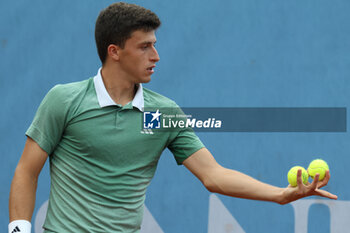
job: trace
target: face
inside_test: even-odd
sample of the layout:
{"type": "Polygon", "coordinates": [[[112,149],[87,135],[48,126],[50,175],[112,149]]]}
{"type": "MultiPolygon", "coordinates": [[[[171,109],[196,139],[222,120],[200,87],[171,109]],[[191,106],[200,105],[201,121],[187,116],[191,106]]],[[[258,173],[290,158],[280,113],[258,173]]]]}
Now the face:
{"type": "Polygon", "coordinates": [[[160,60],[159,56],[155,47],[156,39],[155,35],[155,31],[145,32],[141,30],[133,31],[131,38],[127,40],[123,49],[119,49],[118,54],[120,67],[130,81],[136,83],[146,83],[151,80],[151,76],[154,72],[155,64],[160,60]]]}

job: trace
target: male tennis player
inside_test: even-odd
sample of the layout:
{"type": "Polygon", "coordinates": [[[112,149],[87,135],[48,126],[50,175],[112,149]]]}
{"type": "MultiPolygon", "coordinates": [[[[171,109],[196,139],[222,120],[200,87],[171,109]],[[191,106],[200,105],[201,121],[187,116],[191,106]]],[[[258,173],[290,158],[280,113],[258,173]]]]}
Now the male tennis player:
{"type": "Polygon", "coordinates": [[[62,85],[58,85],[51,89],[43,100],[32,123],[26,133],[27,139],[24,150],[15,172],[11,187],[9,207],[10,222],[9,233],[19,232],[27,233],[31,231],[31,219],[35,203],[35,196],[38,176],[48,156],[50,161],[51,189],[46,220],[43,227],[46,233],[55,232],[61,233],[68,232],[84,233],[89,232],[139,232],[141,223],[146,189],[153,176],[161,153],[167,146],[173,154],[178,164],[184,164],[204,185],[209,191],[236,197],[275,202],[282,205],[306,196],[317,195],[333,199],[338,197],[319,188],[327,184],[330,176],[328,171],[325,179],[319,183],[317,175],[311,185],[303,185],[301,179],[301,171],[298,172],[298,187],[279,188],[258,181],[237,171],[224,168],[218,164],[192,130],[180,129],[145,134],[140,123],[144,108],[158,106],[177,109],[177,105],[171,100],[147,89],[141,85],[150,81],[159,56],[155,47],[156,40],[155,31],[160,26],[160,20],[153,12],[137,5],[122,3],[115,3],[103,10],[97,19],[95,33],[97,47],[102,66],[95,76],[84,81],[62,85]]]}

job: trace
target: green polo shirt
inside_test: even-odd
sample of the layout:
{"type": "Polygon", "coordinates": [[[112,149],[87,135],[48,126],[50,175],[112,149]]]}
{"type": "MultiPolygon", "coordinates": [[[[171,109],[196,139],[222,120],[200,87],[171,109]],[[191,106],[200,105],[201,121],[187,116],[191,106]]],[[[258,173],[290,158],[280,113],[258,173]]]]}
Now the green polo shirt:
{"type": "Polygon", "coordinates": [[[49,154],[51,182],[51,186],[48,211],[44,226],[45,232],[75,232],[79,233],[94,232],[139,232],[143,213],[143,206],[146,190],[155,172],[159,158],[165,148],[169,148],[179,165],[192,154],[204,146],[192,130],[182,129],[160,131],[143,129],[143,108],[160,107],[179,109],[175,102],[161,95],[144,88],[140,85],[133,101],[123,106],[114,103],[109,96],[103,84],[100,72],[94,77],[84,81],[62,85],[58,85],[51,89],[43,100],[26,135],[36,141],[40,147],[49,154]]]}

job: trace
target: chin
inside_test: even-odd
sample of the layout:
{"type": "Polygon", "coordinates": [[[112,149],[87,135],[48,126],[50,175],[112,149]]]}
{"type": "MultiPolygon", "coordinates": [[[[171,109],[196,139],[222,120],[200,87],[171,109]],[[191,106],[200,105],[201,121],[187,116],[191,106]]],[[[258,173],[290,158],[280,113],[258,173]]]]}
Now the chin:
{"type": "Polygon", "coordinates": [[[151,76],[147,77],[146,77],[141,80],[140,79],[140,83],[149,83],[151,80],[151,76]]]}

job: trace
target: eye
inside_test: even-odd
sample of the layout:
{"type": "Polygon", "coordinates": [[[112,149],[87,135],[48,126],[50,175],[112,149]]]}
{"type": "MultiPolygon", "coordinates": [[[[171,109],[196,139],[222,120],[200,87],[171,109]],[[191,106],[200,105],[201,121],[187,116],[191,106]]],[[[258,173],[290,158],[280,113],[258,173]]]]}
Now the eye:
{"type": "Polygon", "coordinates": [[[141,46],[142,51],[143,50],[145,50],[150,46],[146,44],[146,45],[141,46]]]}
{"type": "Polygon", "coordinates": [[[143,52],[144,51],[150,48],[155,48],[156,47],[155,44],[157,43],[153,42],[155,43],[149,42],[147,43],[145,43],[140,46],[140,48],[143,52]]]}

